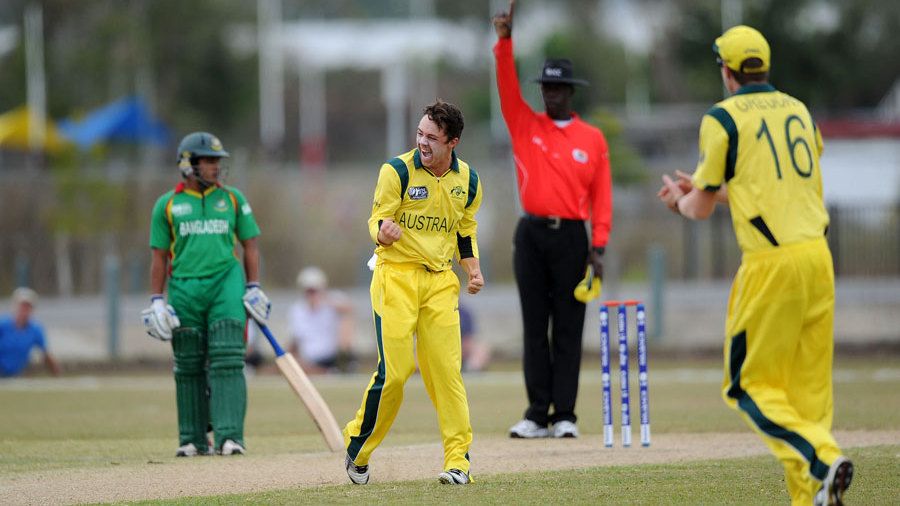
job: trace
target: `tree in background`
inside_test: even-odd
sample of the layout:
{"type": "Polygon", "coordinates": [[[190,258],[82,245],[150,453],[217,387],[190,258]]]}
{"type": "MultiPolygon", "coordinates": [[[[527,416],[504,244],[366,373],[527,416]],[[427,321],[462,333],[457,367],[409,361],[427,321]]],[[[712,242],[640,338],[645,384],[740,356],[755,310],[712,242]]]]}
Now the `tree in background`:
{"type": "MultiPolygon", "coordinates": [[[[253,137],[258,130],[257,105],[257,65],[255,56],[240,58],[228,47],[229,30],[235,22],[255,22],[255,2],[200,0],[184,2],[178,0],[69,2],[64,0],[43,1],[48,112],[52,118],[61,118],[87,111],[129,94],[139,94],[155,105],[156,111],[176,132],[215,128],[226,136],[253,137]]],[[[0,76],[0,110],[8,110],[25,102],[24,44],[19,44],[15,51],[0,59],[4,71],[0,76]]],[[[21,25],[25,1],[18,1],[0,11],[3,21],[21,25]]]]}
{"type": "MultiPolygon", "coordinates": [[[[813,0],[797,0],[790,2],[744,2],[743,23],[753,26],[765,34],[771,46],[773,55],[771,81],[777,87],[786,89],[815,109],[836,113],[858,108],[873,108],[885,96],[900,76],[900,53],[897,49],[896,34],[900,32],[900,2],[882,2],[871,0],[848,0],[841,2],[813,0]]],[[[722,93],[717,73],[709,73],[709,67],[715,64],[710,41],[723,32],[718,0],[681,2],[681,16],[675,18],[663,36],[666,43],[658,43],[652,60],[653,83],[660,97],[668,101],[702,101],[722,93]]]]}

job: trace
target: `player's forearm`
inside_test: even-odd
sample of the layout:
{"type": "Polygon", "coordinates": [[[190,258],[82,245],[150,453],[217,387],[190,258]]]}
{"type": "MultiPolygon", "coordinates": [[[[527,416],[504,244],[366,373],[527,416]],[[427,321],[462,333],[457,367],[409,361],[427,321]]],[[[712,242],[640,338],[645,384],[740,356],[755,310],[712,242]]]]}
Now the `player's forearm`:
{"type": "Polygon", "coordinates": [[[717,199],[717,192],[709,192],[695,188],[690,192],[679,197],[675,204],[676,209],[678,213],[687,218],[695,220],[703,220],[708,218],[714,210],[717,199]]]}
{"type": "Polygon", "coordinates": [[[152,249],[150,276],[150,290],[152,294],[161,294],[164,292],[167,274],[166,274],[168,259],[168,253],[164,250],[156,249],[152,249]]]}
{"type": "Polygon", "coordinates": [[[716,201],[722,204],[727,205],[729,204],[727,186],[723,184],[716,193],[716,201]]]}
{"type": "Polygon", "coordinates": [[[244,253],[244,266],[247,283],[255,283],[259,282],[259,261],[260,257],[258,245],[256,238],[252,238],[242,242],[244,253]]]}
{"type": "Polygon", "coordinates": [[[474,272],[480,272],[480,262],[478,257],[472,256],[473,257],[461,258],[459,262],[463,269],[467,274],[471,274],[474,272]]]}

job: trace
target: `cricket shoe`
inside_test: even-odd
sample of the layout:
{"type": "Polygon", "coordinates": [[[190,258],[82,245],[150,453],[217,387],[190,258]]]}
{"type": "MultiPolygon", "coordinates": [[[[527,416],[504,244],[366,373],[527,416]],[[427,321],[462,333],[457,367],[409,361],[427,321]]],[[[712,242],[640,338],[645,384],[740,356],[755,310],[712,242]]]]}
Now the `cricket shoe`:
{"type": "Polygon", "coordinates": [[[236,455],[243,455],[246,453],[244,447],[240,444],[228,438],[223,444],[219,452],[218,453],[223,456],[236,455]]]}
{"type": "Polygon", "coordinates": [[[576,424],[570,421],[564,420],[553,424],[552,429],[552,437],[557,438],[576,438],[580,435],[576,424]]]}
{"type": "Polygon", "coordinates": [[[345,462],[345,468],[352,483],[359,485],[363,485],[368,483],[369,477],[368,465],[361,466],[357,466],[350,457],[349,455],[346,455],[345,462]]]}
{"type": "Polygon", "coordinates": [[[205,455],[212,455],[212,448],[210,445],[205,453],[198,450],[198,449],[193,443],[189,443],[179,447],[176,452],[176,457],[191,457],[205,455]]]}
{"type": "Polygon", "coordinates": [[[523,419],[511,427],[509,431],[509,436],[512,438],[524,438],[528,439],[533,438],[545,438],[549,436],[549,430],[545,427],[539,425],[534,421],[527,419],[523,419]]]}
{"type": "Polygon", "coordinates": [[[462,485],[468,484],[472,482],[470,475],[458,469],[454,468],[439,474],[439,480],[441,484],[462,485]]]}
{"type": "Polygon", "coordinates": [[[853,477],[854,467],[851,461],[845,457],[841,456],[836,459],[830,467],[827,475],[814,499],[815,506],[843,506],[843,495],[849,487],[853,477]]]}

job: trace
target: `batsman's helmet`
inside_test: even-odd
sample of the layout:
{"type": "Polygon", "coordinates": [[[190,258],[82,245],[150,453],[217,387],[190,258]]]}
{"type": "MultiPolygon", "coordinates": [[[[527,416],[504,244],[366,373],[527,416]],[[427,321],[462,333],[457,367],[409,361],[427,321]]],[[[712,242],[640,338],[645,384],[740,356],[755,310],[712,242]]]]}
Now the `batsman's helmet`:
{"type": "Polygon", "coordinates": [[[229,153],[225,151],[221,142],[217,137],[210,133],[206,132],[193,132],[184,137],[181,141],[178,147],[177,161],[179,168],[184,176],[193,175],[198,157],[230,157],[229,153]]]}

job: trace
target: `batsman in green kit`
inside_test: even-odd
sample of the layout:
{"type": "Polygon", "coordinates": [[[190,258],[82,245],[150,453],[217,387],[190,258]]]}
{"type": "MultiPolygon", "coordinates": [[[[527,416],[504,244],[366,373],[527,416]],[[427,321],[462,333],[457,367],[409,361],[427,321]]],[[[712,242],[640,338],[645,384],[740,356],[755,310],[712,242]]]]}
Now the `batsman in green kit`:
{"type": "Polygon", "coordinates": [[[172,340],[179,434],[179,447],[175,456],[185,457],[210,454],[232,455],[244,453],[244,422],[247,398],[243,364],[247,313],[264,324],[268,316],[270,305],[258,282],[259,253],[256,240],[260,232],[249,204],[239,190],[219,183],[220,160],[228,155],[218,138],[206,132],[195,132],[183,138],[178,150],[178,162],[184,181],[158,199],[152,211],[150,241],[151,252],[151,307],[142,312],[142,319],[150,335],[161,340],[172,340]],[[208,441],[207,432],[211,426],[215,441],[208,441]],[[242,245],[243,259],[238,256],[237,243],[242,245]],[[168,304],[164,294],[168,277],[168,304]]]}
{"type": "Polygon", "coordinates": [[[378,366],[369,383],[356,416],[343,429],[347,451],[345,466],[352,483],[365,484],[369,479],[368,462],[371,454],[387,434],[401,406],[404,385],[418,365],[427,391],[435,407],[444,448],[444,470],[438,479],[444,484],[467,484],[471,481],[468,449],[473,439],[466,393],[462,378],[460,321],[458,308],[460,283],[451,267],[456,257],[468,276],[467,290],[471,295],[479,292],[484,283],[479,265],[475,215],[482,201],[481,183],[475,170],[457,157],[454,151],[463,128],[463,116],[455,106],[439,101],[425,109],[417,131],[417,148],[391,160],[381,166],[368,225],[377,256],[370,289],[378,353],[378,366]]]}
{"type": "Polygon", "coordinates": [[[676,181],[666,176],[658,197],[674,212],[696,220],[710,216],[717,201],[729,204],[734,230],[744,257],[731,288],[726,325],[725,370],[722,393],[727,405],[738,411],[783,464],[788,491],[793,505],[839,504],[853,477],[853,464],[843,455],[831,432],[833,413],[832,380],[834,299],[834,275],[832,259],[825,237],[829,220],[823,201],[822,177],[819,161],[823,140],[805,104],[768,84],[770,49],[764,37],[752,27],[738,26],[723,33],[714,46],[723,82],[732,95],[708,110],[700,126],[700,159],[692,178],[678,172],[676,181]]]}

